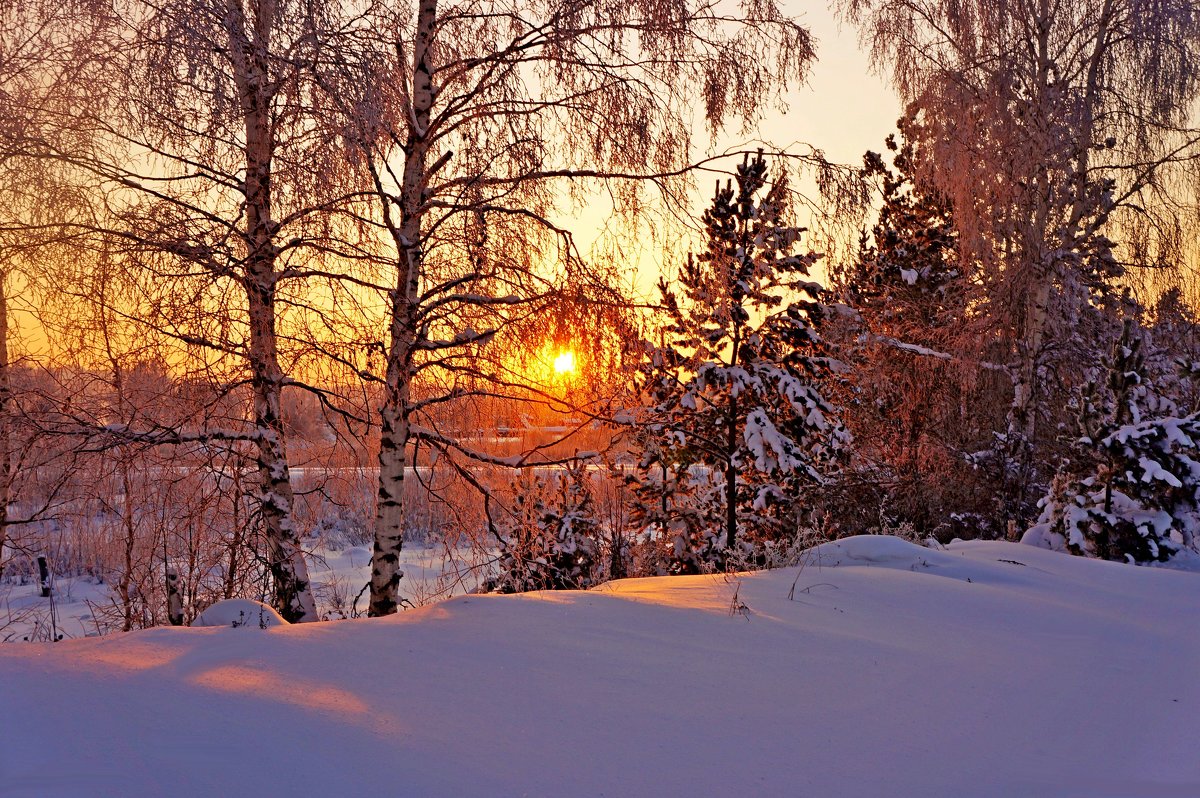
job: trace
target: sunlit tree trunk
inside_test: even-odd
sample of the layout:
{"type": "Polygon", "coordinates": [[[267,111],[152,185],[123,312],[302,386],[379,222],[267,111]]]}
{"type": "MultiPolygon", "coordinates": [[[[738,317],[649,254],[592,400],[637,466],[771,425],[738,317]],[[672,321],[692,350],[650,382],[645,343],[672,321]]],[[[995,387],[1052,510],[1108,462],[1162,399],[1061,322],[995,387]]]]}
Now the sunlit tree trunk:
{"type": "Polygon", "coordinates": [[[139,541],[137,524],[133,502],[134,493],[130,477],[130,465],[123,454],[119,454],[121,461],[119,465],[122,490],[121,524],[124,535],[122,551],[122,567],[116,586],[122,605],[122,631],[131,631],[134,627],[134,612],[133,608],[134,594],[132,588],[134,581],[134,553],[139,541]]]}
{"type": "MultiPolygon", "coordinates": [[[[739,400],[738,395],[734,394],[730,396],[726,421],[724,492],[725,496],[725,543],[728,554],[732,556],[736,542],[737,530],[738,496],[737,497],[738,467],[737,459],[742,449],[739,400]]],[[[733,369],[738,367],[741,347],[742,329],[741,321],[743,309],[734,302],[729,316],[734,320],[730,349],[730,358],[729,367],[733,369]]],[[[745,236],[744,222],[741,226],[741,234],[744,242],[745,236]]]]}
{"type": "Polygon", "coordinates": [[[398,584],[402,574],[398,567],[404,532],[404,493],[407,447],[410,437],[409,406],[413,359],[417,338],[417,310],[422,252],[422,227],[430,119],[434,99],[432,49],[437,13],[437,0],[423,0],[419,8],[413,54],[411,96],[413,118],[405,148],[405,161],[400,196],[400,234],[398,243],[401,257],[391,300],[390,341],[385,378],[384,400],[380,409],[381,431],[379,457],[379,481],[372,565],[369,614],[376,616],[394,613],[397,607],[398,584]]]}
{"type": "Polygon", "coordinates": [[[275,308],[277,274],[275,236],[277,224],[271,217],[272,198],[271,191],[273,139],[270,111],[271,93],[266,56],[275,19],[275,4],[269,0],[255,3],[253,20],[243,19],[240,6],[231,3],[229,13],[230,41],[235,53],[235,76],[245,123],[245,239],[248,250],[244,281],[248,307],[248,355],[251,377],[262,512],[277,610],[290,622],[316,621],[317,615],[306,565],[293,520],[294,494],[288,465],[281,407],[283,375],[278,359],[275,308]]]}

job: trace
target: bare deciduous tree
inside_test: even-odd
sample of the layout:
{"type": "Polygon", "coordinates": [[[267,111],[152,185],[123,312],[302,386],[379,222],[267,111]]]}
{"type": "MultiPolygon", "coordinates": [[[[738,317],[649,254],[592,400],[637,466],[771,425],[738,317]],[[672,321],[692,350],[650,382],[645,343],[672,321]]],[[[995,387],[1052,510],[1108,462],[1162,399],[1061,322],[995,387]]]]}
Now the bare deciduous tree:
{"type": "MultiPolygon", "coordinates": [[[[41,125],[39,146],[47,159],[62,164],[63,180],[76,184],[90,205],[69,222],[74,235],[89,235],[108,261],[124,269],[130,287],[115,312],[139,321],[176,346],[178,362],[223,371],[231,387],[249,386],[247,419],[232,430],[191,429],[186,438],[239,437],[254,442],[259,475],[259,495],[277,607],[289,621],[316,620],[316,611],[293,514],[296,500],[290,476],[282,396],[290,386],[307,386],[301,373],[304,315],[312,310],[294,265],[320,258],[328,205],[337,201],[341,158],[336,138],[323,133],[337,109],[320,105],[320,92],[311,81],[316,26],[326,24],[336,4],[257,0],[176,0],[160,4],[126,0],[94,14],[104,22],[99,34],[70,39],[77,61],[91,65],[96,80],[86,98],[41,125]]],[[[120,431],[128,438],[140,432],[131,428],[120,431]]]]}
{"type": "MultiPolygon", "coordinates": [[[[1197,156],[1200,139],[1189,115],[1200,84],[1200,17],[1186,0],[1146,3],[1133,0],[1004,0],[842,0],[841,13],[860,24],[878,67],[887,69],[915,121],[908,132],[918,147],[917,174],[952,202],[964,257],[983,264],[982,301],[988,303],[990,328],[980,332],[980,341],[999,339],[1006,346],[1013,383],[1007,433],[1009,455],[1019,462],[1018,505],[1028,498],[1032,447],[1049,407],[1044,369],[1069,346],[1082,314],[1099,303],[1139,253],[1134,246],[1120,263],[1112,240],[1118,227],[1174,201],[1167,190],[1172,172],[1197,156]]],[[[1171,245],[1173,221],[1168,221],[1156,244],[1171,245]]]]}
{"type": "Polygon", "coordinates": [[[443,2],[423,0],[415,6],[375,8],[367,29],[329,44],[336,54],[359,48],[355,59],[326,58],[325,80],[354,106],[352,131],[377,202],[369,214],[390,252],[380,420],[379,490],[370,613],[381,616],[395,611],[404,520],[403,491],[407,450],[416,439],[449,451],[463,451],[461,444],[421,422],[430,407],[464,390],[496,390],[496,372],[505,370],[500,356],[486,375],[477,368],[482,346],[571,288],[577,296],[605,295],[604,281],[580,268],[570,237],[555,220],[556,213],[603,195],[619,214],[644,209],[651,184],[677,200],[686,196],[688,167],[694,164],[696,121],[715,131],[731,123],[752,123],[780,89],[801,80],[814,54],[809,33],[772,2],[742,5],[687,1],[606,3],[593,0],[484,1],[443,2]],[[419,399],[413,392],[416,376],[431,366],[451,375],[477,377],[492,388],[464,388],[462,380],[450,379],[448,392],[419,399]]]}

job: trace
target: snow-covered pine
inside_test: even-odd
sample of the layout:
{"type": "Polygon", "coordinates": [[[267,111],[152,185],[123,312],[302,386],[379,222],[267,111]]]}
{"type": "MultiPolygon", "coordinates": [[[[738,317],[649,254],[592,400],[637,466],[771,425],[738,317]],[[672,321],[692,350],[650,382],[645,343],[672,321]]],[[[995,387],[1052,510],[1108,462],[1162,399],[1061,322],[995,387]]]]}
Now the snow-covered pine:
{"type": "Polygon", "coordinates": [[[497,564],[497,576],[484,585],[490,592],[515,593],[537,590],[584,589],[593,586],[601,558],[599,524],[586,466],[577,461],[548,476],[522,475],[517,484],[511,513],[500,524],[500,553],[497,564]]]}
{"type": "MultiPolygon", "coordinates": [[[[821,482],[842,457],[849,438],[816,383],[829,368],[815,326],[824,308],[816,300],[822,288],[808,277],[817,253],[794,254],[803,230],[787,223],[787,184],[782,178],[768,184],[766,162],[761,152],[740,164],[734,180],[718,185],[712,204],[703,216],[707,237],[705,250],[687,259],[675,283],[659,282],[665,323],[659,344],[647,343],[637,379],[647,405],[643,410],[644,472],[658,467],[678,504],[660,512],[667,531],[673,570],[693,570],[688,561],[699,550],[718,567],[740,542],[753,545],[789,532],[796,524],[803,487],[821,482]],[[720,517],[720,546],[710,546],[698,521],[720,517]],[[697,482],[703,474],[720,487],[710,491],[697,482]]],[[[657,512],[648,507],[640,514],[647,519],[657,512]]],[[[641,493],[652,499],[654,490],[647,485],[641,493]]]]}
{"type": "Polygon", "coordinates": [[[1157,397],[1148,381],[1142,348],[1145,334],[1132,320],[1127,320],[1109,363],[1107,384],[1103,390],[1093,383],[1084,397],[1076,458],[1060,472],[1042,503],[1043,514],[1026,539],[1063,547],[1073,553],[1113,560],[1165,561],[1183,547],[1195,547],[1200,518],[1200,415],[1177,416],[1173,403],[1157,397]]]}
{"type": "Polygon", "coordinates": [[[1200,340],[1200,324],[1178,286],[1173,286],[1160,295],[1153,308],[1152,320],[1147,326],[1146,366],[1156,394],[1169,400],[1185,412],[1200,410],[1200,340]]]}
{"type": "Polygon", "coordinates": [[[911,120],[904,118],[898,121],[902,141],[890,134],[885,141],[893,166],[886,164],[882,155],[869,151],[864,157],[863,177],[878,180],[883,202],[871,236],[862,238],[858,260],[842,282],[857,311],[870,313],[880,329],[872,330],[913,344],[928,346],[940,351],[947,349],[944,331],[960,322],[965,314],[966,294],[969,287],[958,251],[958,236],[949,199],[937,190],[917,187],[913,173],[914,145],[903,135],[911,120]]]}

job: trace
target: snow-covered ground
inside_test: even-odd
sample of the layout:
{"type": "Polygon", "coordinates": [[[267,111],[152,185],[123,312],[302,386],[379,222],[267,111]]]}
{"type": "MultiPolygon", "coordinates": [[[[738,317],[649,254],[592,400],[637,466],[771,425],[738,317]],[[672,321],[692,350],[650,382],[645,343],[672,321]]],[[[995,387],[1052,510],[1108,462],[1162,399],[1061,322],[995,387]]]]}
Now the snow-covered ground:
{"type": "MultiPolygon", "coordinates": [[[[0,644],[27,640],[49,640],[58,634],[68,639],[96,636],[110,631],[95,610],[111,606],[114,599],[113,586],[88,577],[55,578],[52,598],[42,598],[37,580],[26,580],[24,584],[11,579],[0,584],[0,644]]],[[[402,552],[400,566],[405,575],[400,584],[401,599],[415,606],[469,592],[478,586],[482,570],[476,556],[468,549],[448,549],[443,546],[408,546],[402,552]]],[[[371,552],[366,546],[349,546],[335,549],[317,547],[309,552],[310,570],[320,614],[326,618],[343,618],[366,612],[366,596],[358,596],[369,580],[371,552]]]]}
{"type": "Polygon", "coordinates": [[[95,635],[97,628],[92,611],[92,605],[103,606],[109,602],[110,586],[88,577],[55,579],[52,597],[43,598],[36,578],[22,583],[10,579],[0,583],[0,644],[26,640],[47,640],[60,635],[66,639],[95,635]]]}
{"type": "Polygon", "coordinates": [[[808,566],[739,577],[688,577],[626,580],[587,592],[461,597],[385,619],[260,628],[166,629],[53,644],[0,646],[0,794],[7,796],[609,796],[1120,797],[1200,796],[1200,575],[1087,560],[1011,543],[964,543],[939,552],[889,538],[853,538],[819,548],[808,566]]]}

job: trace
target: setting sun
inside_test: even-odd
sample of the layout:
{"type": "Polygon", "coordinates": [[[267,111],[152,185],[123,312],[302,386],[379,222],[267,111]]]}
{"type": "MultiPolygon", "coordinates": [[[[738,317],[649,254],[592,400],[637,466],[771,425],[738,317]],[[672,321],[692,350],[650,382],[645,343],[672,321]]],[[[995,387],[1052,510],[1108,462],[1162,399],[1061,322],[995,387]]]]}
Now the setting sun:
{"type": "Polygon", "coordinates": [[[575,370],[575,357],[572,351],[564,351],[559,354],[553,362],[553,366],[556,373],[563,374],[573,373],[575,370]]]}

